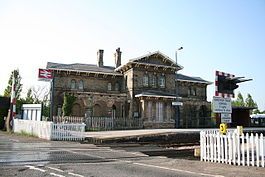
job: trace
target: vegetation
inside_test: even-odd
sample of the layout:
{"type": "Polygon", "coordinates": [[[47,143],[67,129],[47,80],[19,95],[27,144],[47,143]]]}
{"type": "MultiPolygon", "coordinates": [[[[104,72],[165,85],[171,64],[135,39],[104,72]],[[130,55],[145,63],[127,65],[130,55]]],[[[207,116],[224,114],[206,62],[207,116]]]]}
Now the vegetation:
{"type": "MultiPolygon", "coordinates": [[[[239,92],[235,101],[232,101],[232,106],[236,106],[241,107],[239,106],[245,107],[249,107],[254,109],[252,110],[250,110],[250,114],[255,113],[253,114],[259,113],[263,113],[259,111],[257,103],[255,102],[250,94],[247,94],[247,97],[244,101],[243,95],[239,92]]],[[[264,110],[263,112],[265,112],[264,110]]]]}
{"type": "Polygon", "coordinates": [[[63,115],[66,116],[71,116],[72,112],[73,105],[76,99],[76,97],[74,95],[66,94],[64,96],[63,108],[62,106],[63,111],[63,115]]]}
{"type": "Polygon", "coordinates": [[[6,88],[4,91],[4,96],[9,97],[11,96],[12,85],[13,81],[13,75],[15,79],[15,81],[16,92],[15,96],[18,101],[21,95],[22,90],[22,86],[21,81],[22,77],[21,77],[18,69],[17,69],[13,71],[12,72],[9,78],[7,87],[6,88]]]}

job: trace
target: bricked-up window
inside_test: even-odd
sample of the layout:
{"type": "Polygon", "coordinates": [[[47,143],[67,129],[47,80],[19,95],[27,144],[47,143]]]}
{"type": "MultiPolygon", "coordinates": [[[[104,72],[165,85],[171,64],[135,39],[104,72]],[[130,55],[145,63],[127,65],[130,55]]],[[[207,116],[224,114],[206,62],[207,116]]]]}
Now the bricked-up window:
{"type": "Polygon", "coordinates": [[[149,79],[147,74],[146,73],[143,77],[143,85],[144,87],[148,87],[148,85],[149,79]]]}
{"type": "Polygon", "coordinates": [[[80,79],[79,84],[78,86],[79,90],[83,90],[84,88],[84,83],[82,79],[81,81],[80,79]]]}
{"type": "Polygon", "coordinates": [[[112,90],[112,86],[111,83],[108,83],[108,91],[111,91],[112,90]]]}
{"type": "Polygon", "coordinates": [[[159,87],[161,88],[165,88],[165,76],[163,75],[162,74],[159,78],[159,87]]]}
{"type": "Polygon", "coordinates": [[[71,81],[71,89],[76,89],[76,81],[77,80],[73,79],[71,81]]]}

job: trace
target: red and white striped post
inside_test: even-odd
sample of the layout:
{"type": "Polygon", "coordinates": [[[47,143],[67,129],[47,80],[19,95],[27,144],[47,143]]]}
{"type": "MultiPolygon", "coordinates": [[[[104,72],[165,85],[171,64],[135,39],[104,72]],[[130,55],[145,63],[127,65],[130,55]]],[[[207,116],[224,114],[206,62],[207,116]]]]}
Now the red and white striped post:
{"type": "Polygon", "coordinates": [[[11,95],[11,107],[12,105],[11,109],[12,108],[11,112],[12,110],[11,115],[12,120],[11,118],[12,122],[16,114],[16,88],[15,79],[15,75],[13,74],[12,86],[11,95]]]}

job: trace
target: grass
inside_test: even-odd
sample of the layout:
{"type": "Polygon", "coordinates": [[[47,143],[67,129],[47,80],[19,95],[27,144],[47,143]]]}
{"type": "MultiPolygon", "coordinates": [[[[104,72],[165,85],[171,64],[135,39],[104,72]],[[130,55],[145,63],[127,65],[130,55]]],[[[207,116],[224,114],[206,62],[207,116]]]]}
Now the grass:
{"type": "Polygon", "coordinates": [[[18,132],[20,133],[15,133],[15,134],[28,137],[39,137],[33,133],[28,133],[28,132],[21,130],[23,131],[18,132]]]}

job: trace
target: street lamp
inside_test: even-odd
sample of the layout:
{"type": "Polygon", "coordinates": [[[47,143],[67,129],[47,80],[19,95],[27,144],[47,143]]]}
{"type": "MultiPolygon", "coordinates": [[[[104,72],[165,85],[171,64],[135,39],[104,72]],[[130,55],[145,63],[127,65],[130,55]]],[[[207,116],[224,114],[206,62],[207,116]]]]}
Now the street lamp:
{"type": "Polygon", "coordinates": [[[179,107],[180,103],[178,102],[179,94],[178,87],[178,83],[177,78],[178,80],[177,73],[178,69],[177,54],[178,51],[183,49],[183,47],[181,47],[177,49],[175,53],[176,65],[176,83],[175,81],[176,85],[175,83],[176,89],[176,103],[177,101],[176,108],[176,117],[175,124],[175,128],[179,128],[180,124],[179,126],[180,122],[180,112],[179,107]]]}

